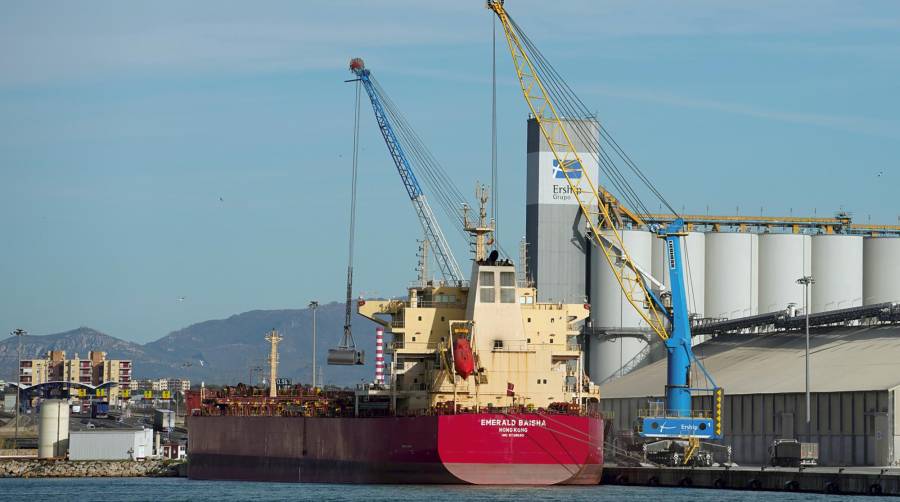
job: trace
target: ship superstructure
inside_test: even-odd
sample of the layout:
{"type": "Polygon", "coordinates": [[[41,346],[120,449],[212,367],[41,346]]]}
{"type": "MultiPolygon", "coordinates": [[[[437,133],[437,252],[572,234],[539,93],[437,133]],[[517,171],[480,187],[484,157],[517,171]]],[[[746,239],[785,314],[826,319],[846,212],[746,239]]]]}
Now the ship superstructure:
{"type": "Polygon", "coordinates": [[[417,282],[411,285],[404,300],[364,300],[359,302],[359,313],[383,326],[392,337],[385,350],[390,357],[390,389],[365,389],[365,394],[390,395],[392,411],[421,412],[438,407],[461,411],[471,411],[518,406],[533,410],[565,406],[583,407],[598,398],[597,388],[584,375],[582,353],[578,340],[580,323],[589,316],[589,305],[538,302],[536,288],[517,279],[516,267],[510,260],[499,258],[498,253],[485,254],[485,240],[478,241],[483,229],[488,229],[483,202],[478,226],[466,225],[475,238],[475,255],[469,282],[450,284],[440,281],[417,282]],[[474,362],[470,374],[458,363],[468,357],[474,362]]]}

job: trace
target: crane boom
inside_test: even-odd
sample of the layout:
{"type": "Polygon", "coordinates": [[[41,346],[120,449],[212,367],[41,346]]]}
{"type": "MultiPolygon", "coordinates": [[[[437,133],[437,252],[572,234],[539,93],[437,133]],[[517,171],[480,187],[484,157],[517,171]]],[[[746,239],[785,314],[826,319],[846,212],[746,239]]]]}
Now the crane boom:
{"type": "Polygon", "coordinates": [[[624,217],[637,224],[645,224],[642,219],[623,206],[604,188],[592,180],[590,176],[580,176],[580,166],[585,166],[566,127],[565,120],[558,111],[552,98],[542,82],[520,37],[514,29],[501,0],[488,0],[487,6],[497,14],[503,28],[521,88],[528,106],[574,195],[589,227],[591,237],[603,253],[627,299],[656,335],[665,340],[669,336],[665,326],[666,315],[657,305],[657,299],[649,289],[641,271],[627,251],[622,235],[618,229],[624,217]],[[632,273],[625,273],[626,267],[632,273]]]}
{"type": "MultiPolygon", "coordinates": [[[[541,60],[533,61],[532,55],[536,50],[509,17],[501,0],[487,0],[487,7],[496,14],[503,28],[523,95],[537,124],[579,205],[588,226],[591,238],[602,251],[628,301],[666,346],[668,364],[665,406],[646,414],[641,423],[641,436],[686,440],[690,446],[685,448],[685,463],[698,451],[700,439],[721,439],[721,416],[722,392],[693,354],[682,263],[682,238],[685,234],[683,221],[678,218],[666,227],[650,225],[618,202],[603,186],[594,183],[590,176],[574,175],[585,166],[568,129],[569,120],[560,115],[554,92],[549,92],[541,76],[547,65],[541,60]],[[630,257],[619,229],[627,225],[653,229],[666,244],[666,258],[671,287],[671,311],[652,290],[650,277],[630,257]],[[692,410],[692,390],[713,391],[713,410],[709,415],[692,410]],[[703,389],[693,388],[691,382],[691,366],[699,368],[712,387],[703,389]]],[[[559,92],[560,83],[551,81],[549,90],[559,92]]]]}
{"type": "Polygon", "coordinates": [[[463,276],[458,264],[429,204],[404,150],[385,111],[381,98],[371,79],[370,72],[365,66],[362,58],[353,58],[350,63],[350,70],[356,75],[366,91],[372,106],[380,131],[425,233],[426,239],[430,242],[434,257],[445,280],[459,282],[463,276]]]}

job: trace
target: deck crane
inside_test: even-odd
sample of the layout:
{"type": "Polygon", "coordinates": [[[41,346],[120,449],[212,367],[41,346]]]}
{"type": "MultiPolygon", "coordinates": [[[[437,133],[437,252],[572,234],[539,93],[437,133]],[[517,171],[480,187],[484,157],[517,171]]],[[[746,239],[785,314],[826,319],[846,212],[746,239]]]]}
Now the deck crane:
{"type": "Polygon", "coordinates": [[[374,85],[372,76],[361,58],[353,58],[350,62],[350,70],[362,84],[369,98],[381,133],[417,215],[444,280],[459,283],[463,277],[461,270],[427,200],[406,153],[385,110],[385,100],[378,88],[374,85]]]}
{"type": "MultiPolygon", "coordinates": [[[[502,26],[525,101],[579,205],[588,227],[590,236],[604,256],[629,302],[657,336],[664,342],[667,353],[667,378],[664,403],[656,403],[639,419],[638,432],[644,438],[667,440],[679,445],[681,452],[671,457],[684,464],[710,462],[708,454],[699,459],[700,441],[721,439],[723,392],[693,353],[682,260],[682,239],[686,234],[683,221],[679,217],[665,227],[643,219],[620,202],[605,188],[593,181],[591,176],[581,176],[582,154],[576,148],[576,139],[587,144],[586,135],[571,120],[587,109],[506,11],[503,0],[487,0],[487,8],[494,12],[502,26]],[[619,231],[624,228],[648,228],[664,239],[671,289],[668,293],[671,306],[665,304],[661,285],[634,263],[619,231]],[[711,392],[713,397],[712,412],[704,412],[693,409],[692,396],[694,392],[711,392]],[[698,368],[709,384],[703,388],[694,388],[691,382],[692,367],[698,368]]],[[[599,141],[594,140],[595,151],[591,152],[600,167],[628,200],[641,205],[636,193],[611,166],[610,154],[602,149],[599,141]]],[[[665,203],[661,195],[601,126],[601,137],[657,196],[665,203]]]]}

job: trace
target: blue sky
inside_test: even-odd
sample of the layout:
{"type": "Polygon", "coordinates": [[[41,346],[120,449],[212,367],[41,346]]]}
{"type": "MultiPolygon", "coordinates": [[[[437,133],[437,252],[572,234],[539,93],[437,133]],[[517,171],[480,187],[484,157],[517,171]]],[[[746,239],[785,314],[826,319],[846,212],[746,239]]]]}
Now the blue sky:
{"type": "MultiPolygon", "coordinates": [[[[492,17],[479,0],[452,2],[189,2],[0,2],[0,282],[0,326],[6,333],[19,326],[39,335],[86,325],[125,339],[146,342],[188,324],[257,308],[297,308],[311,300],[340,300],[344,289],[353,98],[348,59],[360,55],[460,187],[468,194],[477,180],[490,180],[490,49],[492,17]]],[[[773,214],[830,214],[840,209],[852,211],[859,222],[897,223],[900,145],[900,5],[892,1],[583,1],[553,2],[508,0],[507,9],[673,204],[690,212],[773,214]]],[[[367,107],[362,120],[356,290],[365,294],[399,294],[414,275],[415,243],[421,232],[367,107]]],[[[501,240],[513,250],[524,232],[525,108],[502,39],[498,56],[501,240]]]]}

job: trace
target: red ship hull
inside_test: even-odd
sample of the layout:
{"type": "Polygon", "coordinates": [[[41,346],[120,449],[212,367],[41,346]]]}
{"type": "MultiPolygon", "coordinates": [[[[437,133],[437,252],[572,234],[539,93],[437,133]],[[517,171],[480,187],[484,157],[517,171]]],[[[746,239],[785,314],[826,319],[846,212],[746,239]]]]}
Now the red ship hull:
{"type": "Polygon", "coordinates": [[[199,416],[189,417],[189,478],[200,479],[333,483],[493,484],[505,485],[598,484],[602,473],[603,422],[601,418],[564,415],[479,413],[441,416],[362,418],[199,416]]]}

